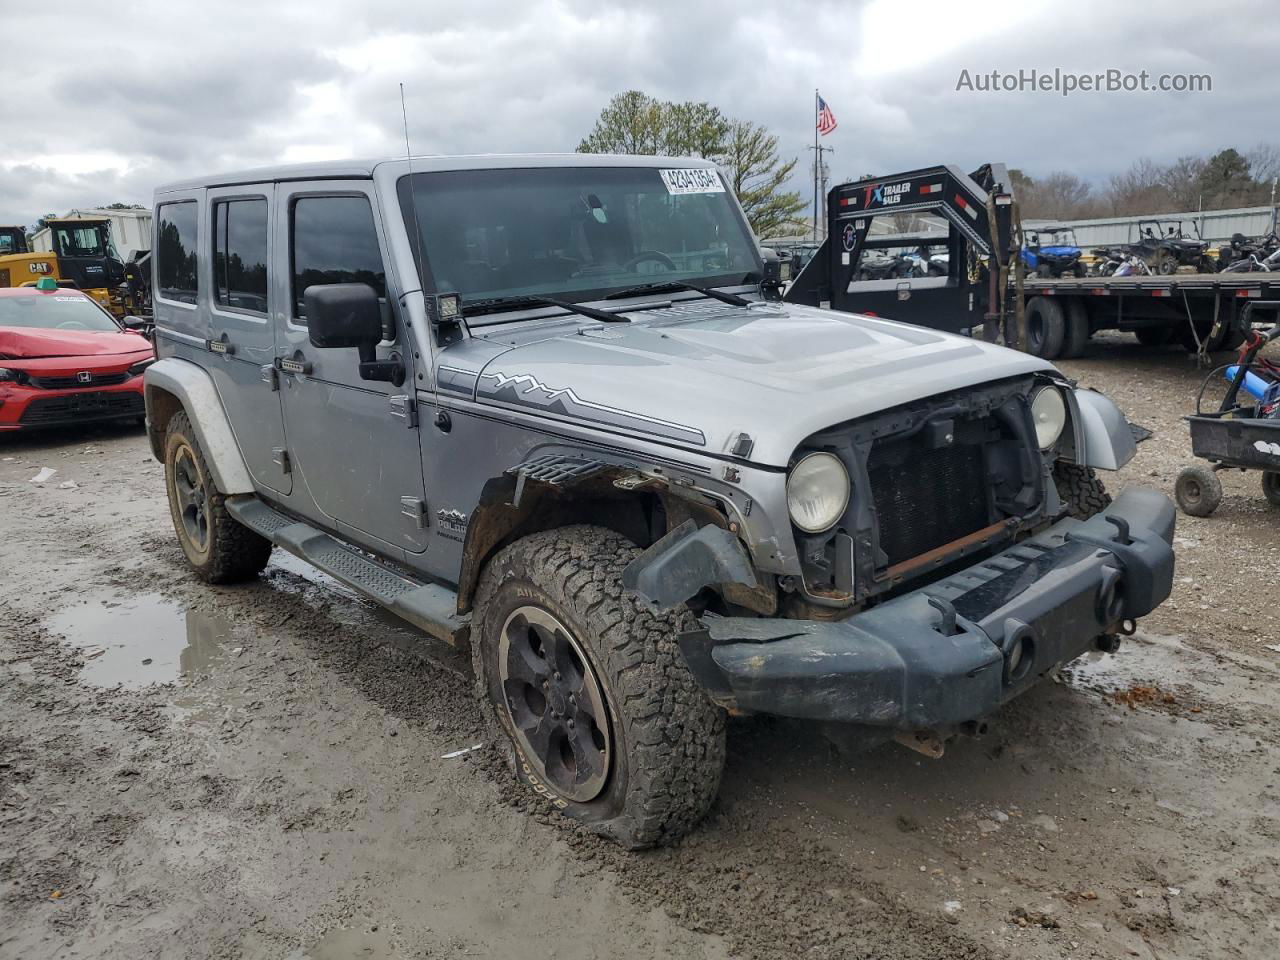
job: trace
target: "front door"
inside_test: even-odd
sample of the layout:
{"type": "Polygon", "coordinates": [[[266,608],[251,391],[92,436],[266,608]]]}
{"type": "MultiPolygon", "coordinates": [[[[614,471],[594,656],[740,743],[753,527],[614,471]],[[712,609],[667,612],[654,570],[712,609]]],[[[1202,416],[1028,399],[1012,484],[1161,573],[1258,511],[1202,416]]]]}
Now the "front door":
{"type": "Polygon", "coordinates": [[[276,314],[279,373],[286,428],[288,465],[295,482],[290,504],[347,537],[381,551],[421,553],[427,545],[422,465],[413,401],[414,361],[412,342],[400,321],[399,307],[388,294],[386,240],[371,185],[338,182],[279,185],[276,221],[277,249],[275,281],[282,306],[276,314]],[[408,371],[403,386],[360,379],[356,348],[316,348],[309,342],[303,297],[308,286],[331,283],[367,283],[384,303],[384,340],[377,348],[378,359],[399,358],[408,371]]]}

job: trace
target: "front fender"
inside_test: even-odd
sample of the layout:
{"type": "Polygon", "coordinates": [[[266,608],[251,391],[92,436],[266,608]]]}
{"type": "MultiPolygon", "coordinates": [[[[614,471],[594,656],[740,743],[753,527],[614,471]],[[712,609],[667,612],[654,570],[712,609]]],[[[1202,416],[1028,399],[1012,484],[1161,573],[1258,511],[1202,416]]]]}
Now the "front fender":
{"type": "Polygon", "coordinates": [[[144,377],[144,390],[148,422],[159,430],[173,413],[171,397],[185,411],[193,427],[218,489],[226,495],[254,492],[253,482],[211,377],[198,365],[176,357],[166,357],[147,367],[144,377]]]}
{"type": "Polygon", "coordinates": [[[1136,443],[1128,421],[1114,402],[1099,392],[1078,388],[1073,390],[1074,412],[1077,416],[1077,440],[1076,461],[1082,465],[1107,470],[1117,470],[1132,460],[1136,452],[1136,443]]]}

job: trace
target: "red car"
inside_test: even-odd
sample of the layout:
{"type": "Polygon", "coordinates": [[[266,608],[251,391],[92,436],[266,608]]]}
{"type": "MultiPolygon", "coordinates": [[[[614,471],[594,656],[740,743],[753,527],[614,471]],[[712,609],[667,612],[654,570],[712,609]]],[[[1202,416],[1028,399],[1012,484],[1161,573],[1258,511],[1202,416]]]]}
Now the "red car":
{"type": "Polygon", "coordinates": [[[0,288],[0,431],[121,419],[141,420],[145,415],[142,371],[155,360],[152,344],[140,334],[126,329],[84,293],[48,284],[42,290],[35,287],[0,288]]]}

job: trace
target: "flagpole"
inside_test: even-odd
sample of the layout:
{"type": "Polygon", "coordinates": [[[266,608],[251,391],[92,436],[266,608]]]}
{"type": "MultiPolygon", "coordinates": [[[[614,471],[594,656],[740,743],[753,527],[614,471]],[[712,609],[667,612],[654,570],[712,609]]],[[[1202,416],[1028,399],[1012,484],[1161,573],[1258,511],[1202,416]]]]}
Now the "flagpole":
{"type": "Polygon", "coordinates": [[[819,118],[819,92],[815,87],[814,114],[814,203],[813,240],[815,244],[818,238],[819,200],[819,171],[820,159],[818,134],[819,118]]]}

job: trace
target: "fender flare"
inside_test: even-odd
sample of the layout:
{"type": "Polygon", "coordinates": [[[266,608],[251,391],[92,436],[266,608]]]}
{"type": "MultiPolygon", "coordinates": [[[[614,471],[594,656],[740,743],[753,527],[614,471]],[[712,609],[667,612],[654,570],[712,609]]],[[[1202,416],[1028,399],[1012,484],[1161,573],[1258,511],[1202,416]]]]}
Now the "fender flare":
{"type": "MultiPolygon", "coordinates": [[[[148,367],[144,376],[144,390],[149,430],[162,432],[174,410],[162,410],[164,394],[172,396],[188,416],[219,491],[226,495],[255,493],[253,482],[212,379],[204,369],[196,364],[174,357],[166,357],[148,367]]],[[[153,438],[153,452],[157,446],[153,438]]]]}
{"type": "Polygon", "coordinates": [[[1071,392],[1074,401],[1072,412],[1077,425],[1077,439],[1076,462],[1086,466],[1113,471],[1120,469],[1136,455],[1136,443],[1128,421],[1113,401],[1097,391],[1077,388],[1071,392]]]}

